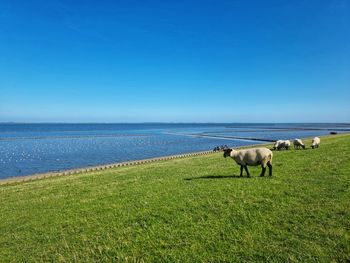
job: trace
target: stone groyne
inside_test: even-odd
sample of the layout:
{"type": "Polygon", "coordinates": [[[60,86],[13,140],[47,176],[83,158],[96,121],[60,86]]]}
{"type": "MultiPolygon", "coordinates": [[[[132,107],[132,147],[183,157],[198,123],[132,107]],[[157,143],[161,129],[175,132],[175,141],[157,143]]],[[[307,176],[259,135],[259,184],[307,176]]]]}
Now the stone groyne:
{"type": "Polygon", "coordinates": [[[168,160],[203,155],[214,153],[213,151],[203,151],[199,152],[188,153],[175,155],[159,157],[137,160],[123,162],[108,164],[89,167],[72,169],[54,172],[42,173],[25,176],[12,177],[0,179],[0,185],[30,181],[47,178],[54,177],[69,175],[78,174],[87,172],[91,172],[126,166],[132,166],[136,165],[168,160]]]}

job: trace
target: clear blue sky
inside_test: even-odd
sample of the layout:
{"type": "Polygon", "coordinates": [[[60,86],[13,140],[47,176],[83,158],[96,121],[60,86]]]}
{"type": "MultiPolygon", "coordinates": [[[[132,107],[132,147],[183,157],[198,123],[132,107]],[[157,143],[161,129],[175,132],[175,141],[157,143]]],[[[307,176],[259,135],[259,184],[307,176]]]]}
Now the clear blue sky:
{"type": "Polygon", "coordinates": [[[251,1],[186,1],[126,1],[51,0],[36,1],[0,0],[0,121],[33,122],[142,122],[154,121],[169,122],[350,122],[350,0],[251,1]]]}

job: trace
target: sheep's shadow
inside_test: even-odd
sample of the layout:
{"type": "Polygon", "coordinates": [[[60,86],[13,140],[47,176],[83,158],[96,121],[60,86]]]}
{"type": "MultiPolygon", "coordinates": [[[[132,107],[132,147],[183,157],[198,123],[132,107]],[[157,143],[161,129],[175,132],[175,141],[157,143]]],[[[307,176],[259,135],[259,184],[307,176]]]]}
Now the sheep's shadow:
{"type": "Polygon", "coordinates": [[[246,176],[232,175],[207,175],[209,176],[204,176],[189,178],[185,178],[184,180],[188,181],[202,179],[227,179],[234,178],[238,179],[238,178],[242,179],[246,178],[247,179],[251,178],[246,176]]]}

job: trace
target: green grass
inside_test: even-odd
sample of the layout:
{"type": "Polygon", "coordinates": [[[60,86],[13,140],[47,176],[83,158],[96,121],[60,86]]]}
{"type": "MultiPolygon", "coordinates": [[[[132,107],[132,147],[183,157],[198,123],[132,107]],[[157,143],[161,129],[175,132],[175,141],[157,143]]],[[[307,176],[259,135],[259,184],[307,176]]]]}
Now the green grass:
{"type": "Polygon", "coordinates": [[[67,262],[119,262],[258,262],[344,262],[350,260],[350,135],[339,135],[323,138],[319,150],[295,150],[274,152],[274,177],[259,177],[260,167],[250,167],[252,178],[239,178],[239,168],[230,158],[224,159],[220,153],[118,168],[95,172],[31,181],[0,186],[0,262],[40,262],[44,261],[67,262]]]}

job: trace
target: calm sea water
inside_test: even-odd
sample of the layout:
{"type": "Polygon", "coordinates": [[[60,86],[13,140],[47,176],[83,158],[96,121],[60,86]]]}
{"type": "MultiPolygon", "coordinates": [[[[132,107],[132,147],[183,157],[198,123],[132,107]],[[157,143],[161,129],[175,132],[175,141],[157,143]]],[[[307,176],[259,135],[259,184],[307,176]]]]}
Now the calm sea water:
{"type": "Polygon", "coordinates": [[[169,155],[199,151],[210,150],[219,145],[226,145],[234,147],[265,142],[236,139],[214,138],[209,136],[254,138],[266,140],[289,139],[329,134],[329,131],[350,132],[350,124],[0,124],[0,178],[5,178],[13,176],[20,176],[90,166],[169,155]],[[202,134],[209,137],[201,137],[202,134]]]}

